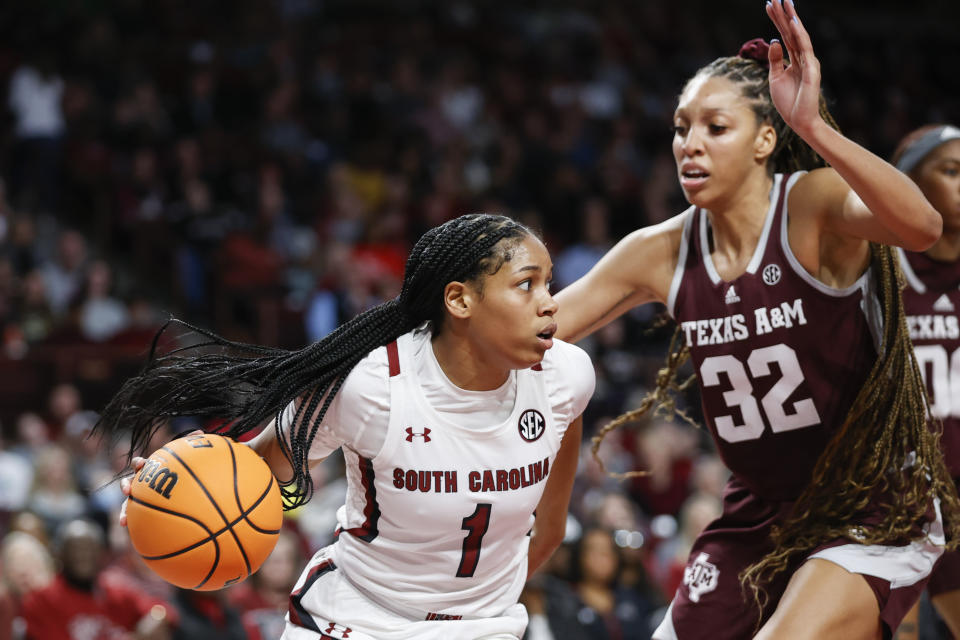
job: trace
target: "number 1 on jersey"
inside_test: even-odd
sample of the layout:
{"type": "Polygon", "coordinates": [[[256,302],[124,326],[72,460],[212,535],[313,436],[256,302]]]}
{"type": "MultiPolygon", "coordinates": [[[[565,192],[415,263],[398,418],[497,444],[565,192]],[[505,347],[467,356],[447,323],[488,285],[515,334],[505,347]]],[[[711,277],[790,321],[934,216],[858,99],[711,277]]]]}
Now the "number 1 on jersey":
{"type": "Polygon", "coordinates": [[[463,542],[463,549],[460,563],[456,577],[472,577],[478,564],[482,540],[488,529],[492,504],[487,503],[479,503],[472,515],[463,518],[462,529],[468,532],[463,542]]]}

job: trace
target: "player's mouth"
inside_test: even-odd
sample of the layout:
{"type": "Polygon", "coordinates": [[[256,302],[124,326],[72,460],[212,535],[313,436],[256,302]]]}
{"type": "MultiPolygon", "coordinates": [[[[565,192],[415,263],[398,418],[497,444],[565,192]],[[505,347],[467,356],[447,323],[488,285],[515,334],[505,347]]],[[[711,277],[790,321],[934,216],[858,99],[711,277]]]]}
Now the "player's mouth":
{"type": "Polygon", "coordinates": [[[557,325],[555,322],[550,324],[538,333],[537,336],[544,348],[547,349],[551,348],[553,344],[553,337],[557,330],[557,325]]]}
{"type": "Polygon", "coordinates": [[[683,189],[694,189],[703,185],[710,178],[710,173],[698,165],[691,163],[686,163],[681,167],[680,174],[680,182],[683,189]]]}

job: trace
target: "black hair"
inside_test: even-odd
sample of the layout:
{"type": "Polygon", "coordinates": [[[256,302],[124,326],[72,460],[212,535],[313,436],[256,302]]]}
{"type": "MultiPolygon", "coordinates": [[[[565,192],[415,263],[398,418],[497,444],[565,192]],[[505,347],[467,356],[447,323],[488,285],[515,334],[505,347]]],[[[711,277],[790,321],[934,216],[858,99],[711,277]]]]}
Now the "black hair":
{"type": "Polygon", "coordinates": [[[398,297],[359,314],[317,342],[295,351],[231,341],[209,331],[172,318],[154,337],[148,360],[139,374],[127,380],[103,410],[95,429],[113,441],[128,433],[132,442],[127,456],[144,455],[154,433],[170,418],[185,416],[223,421],[220,433],[235,439],[260,427],[273,419],[281,449],[293,468],[294,478],[280,484],[287,510],[304,503],[312,496],[312,482],[308,462],[309,449],[326,412],[352,368],[370,352],[430,320],[434,334],[442,330],[445,311],[442,292],[450,281],[482,283],[483,277],[497,272],[523,238],[534,234],[529,228],[505,216],[470,213],[428,230],[416,243],[407,260],[402,288],[398,297]],[[158,344],[172,325],[182,327],[199,338],[199,342],[158,353],[158,344]],[[287,433],[282,428],[280,415],[297,398],[296,411],[287,433]]]}

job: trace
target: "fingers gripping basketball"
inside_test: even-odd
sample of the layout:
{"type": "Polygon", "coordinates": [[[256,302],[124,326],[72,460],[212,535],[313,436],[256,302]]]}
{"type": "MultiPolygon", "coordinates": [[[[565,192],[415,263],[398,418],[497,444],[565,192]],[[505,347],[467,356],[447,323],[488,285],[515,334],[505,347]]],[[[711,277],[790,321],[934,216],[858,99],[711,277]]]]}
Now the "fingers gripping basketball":
{"type": "Polygon", "coordinates": [[[127,512],[127,523],[133,546],[151,568],[164,579],[180,587],[201,590],[214,590],[241,581],[257,570],[275,545],[282,522],[282,505],[278,485],[267,464],[250,448],[218,435],[198,434],[174,440],[153,453],[133,480],[127,512]]]}

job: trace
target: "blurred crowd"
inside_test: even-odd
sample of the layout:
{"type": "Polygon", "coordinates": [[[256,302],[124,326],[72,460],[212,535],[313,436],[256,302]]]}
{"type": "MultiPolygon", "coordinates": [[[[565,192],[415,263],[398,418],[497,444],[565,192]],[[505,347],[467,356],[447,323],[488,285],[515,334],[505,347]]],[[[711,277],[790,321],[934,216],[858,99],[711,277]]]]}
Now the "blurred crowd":
{"type": "MultiPolygon", "coordinates": [[[[114,637],[267,638],[287,607],[285,597],[305,556],[328,541],[344,489],[336,459],[325,464],[314,500],[293,514],[273,568],[222,594],[179,592],[153,578],[114,525],[121,498],[115,477],[126,465],[121,450],[88,437],[98,409],[142,359],[153,333],[171,314],[237,339],[293,348],[324,336],[346,318],[398,293],[407,249],[423,231],[461,213],[506,212],[541,231],[554,259],[557,289],[579,277],[623,234],[683,210],[670,149],[670,116],[683,83],[698,67],[753,37],[774,35],[759,3],[559,2],[244,0],[226,4],[175,1],[49,2],[0,5],[0,270],[0,590],[0,640],[21,636],[47,597],[104,581],[103,597],[129,598],[136,616],[108,621],[109,601],[93,602],[87,638],[99,624],[116,627],[114,637]]],[[[657,415],[609,436],[599,449],[603,470],[585,445],[564,546],[524,591],[532,640],[647,638],[678,584],[692,539],[718,512],[726,473],[701,429],[657,415]],[[645,475],[620,481],[607,473],[644,469],[645,475]]],[[[929,12],[888,0],[865,5],[811,0],[799,8],[813,34],[833,114],[846,134],[884,156],[904,133],[925,122],[960,121],[960,94],[955,92],[955,4],[929,1],[929,12]]],[[[628,314],[583,343],[598,369],[598,388],[585,417],[586,435],[637,402],[653,383],[672,331],[654,307],[628,314]]],[[[698,398],[689,395],[679,402],[696,421],[698,398]]],[[[168,438],[195,425],[174,423],[160,435],[168,438]]]]}

